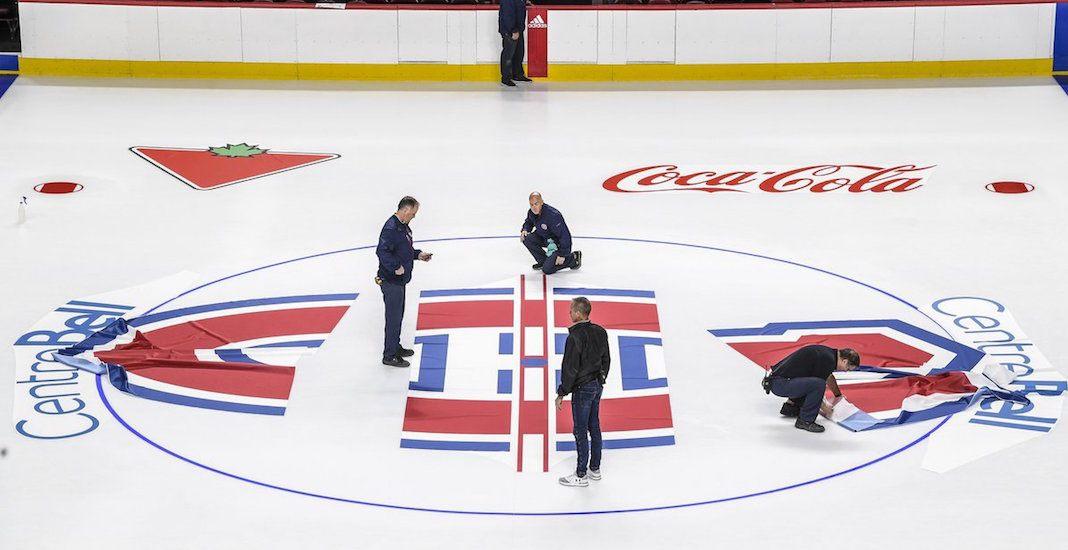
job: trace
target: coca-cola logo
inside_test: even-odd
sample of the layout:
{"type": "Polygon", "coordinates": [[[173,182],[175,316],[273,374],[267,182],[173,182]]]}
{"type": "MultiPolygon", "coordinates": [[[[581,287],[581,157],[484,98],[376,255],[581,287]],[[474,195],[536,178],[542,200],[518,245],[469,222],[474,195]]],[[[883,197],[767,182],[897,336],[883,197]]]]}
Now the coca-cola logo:
{"type": "Polygon", "coordinates": [[[819,193],[838,191],[853,193],[900,193],[919,189],[932,166],[901,165],[888,167],[861,165],[815,165],[785,170],[709,170],[688,172],[675,165],[655,165],[634,169],[611,176],[602,183],[605,189],[615,192],[699,191],[711,193],[720,192],[748,192],[753,189],[771,193],[782,193],[800,191],[819,193]]]}

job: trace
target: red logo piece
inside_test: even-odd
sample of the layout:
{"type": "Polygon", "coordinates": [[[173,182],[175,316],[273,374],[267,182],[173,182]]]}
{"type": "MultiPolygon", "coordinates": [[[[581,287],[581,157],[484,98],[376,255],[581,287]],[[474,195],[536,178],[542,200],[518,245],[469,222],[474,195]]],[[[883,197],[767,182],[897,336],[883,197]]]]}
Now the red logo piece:
{"type": "Polygon", "coordinates": [[[70,182],[50,182],[40,184],[34,187],[34,190],[39,193],[48,194],[66,194],[80,191],[84,188],[81,184],[70,182]]]}
{"type": "Polygon", "coordinates": [[[988,184],[984,187],[989,191],[998,193],[1011,194],[1027,193],[1034,190],[1034,185],[1025,182],[1011,181],[1000,181],[988,184]]]}
{"type": "Polygon", "coordinates": [[[131,151],[193,188],[199,190],[209,190],[319,163],[338,158],[338,154],[281,152],[262,149],[255,145],[242,143],[204,149],[149,147],[132,147],[131,151]]]}

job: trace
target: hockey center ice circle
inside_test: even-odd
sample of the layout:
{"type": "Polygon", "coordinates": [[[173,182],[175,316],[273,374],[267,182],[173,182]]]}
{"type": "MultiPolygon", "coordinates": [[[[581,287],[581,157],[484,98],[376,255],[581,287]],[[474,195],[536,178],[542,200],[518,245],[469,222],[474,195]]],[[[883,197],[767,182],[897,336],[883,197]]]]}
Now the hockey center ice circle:
{"type": "MultiPolygon", "coordinates": [[[[139,431],[117,412],[106,396],[100,375],[96,381],[98,393],[109,413],[125,428],[142,441],[175,458],[202,469],[233,479],[261,487],[324,500],[399,510],[477,515],[522,516],[557,516],[626,513],[665,510],[714,504],[756,497],[785,491],[825,481],[869,467],[903,452],[924,440],[944,425],[950,417],[944,419],[915,439],[887,453],[849,468],[792,484],[741,494],[658,506],[595,510],[528,512],[523,511],[467,510],[384,503],[306,491],[247,477],[202,463],[157,443],[139,431]]],[[[877,292],[913,310],[918,311],[911,303],[891,293],[869,284],[820,268],[784,259],[748,252],[697,244],[630,238],[575,236],[576,241],[605,241],[670,246],[738,255],[754,259],[777,263],[815,272],[877,292]]],[[[256,272],[302,261],[345,253],[373,250],[376,245],[366,245],[310,255],[273,263],[220,278],[190,289],[155,306],[153,311],[181,297],[215,284],[256,272]]],[[[421,243],[515,239],[514,235],[503,236],[459,237],[417,240],[421,243]]],[[[555,477],[546,476],[545,482],[555,484],[555,477]]],[[[919,311],[936,326],[941,327],[935,320],[919,311]]]]}

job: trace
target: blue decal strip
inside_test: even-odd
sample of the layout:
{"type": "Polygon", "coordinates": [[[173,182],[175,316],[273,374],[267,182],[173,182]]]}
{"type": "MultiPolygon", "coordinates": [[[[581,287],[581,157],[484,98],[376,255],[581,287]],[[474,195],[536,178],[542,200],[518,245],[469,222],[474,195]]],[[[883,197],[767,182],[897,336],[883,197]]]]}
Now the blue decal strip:
{"type": "Polygon", "coordinates": [[[66,356],[55,352],[52,357],[55,361],[67,366],[83,370],[98,375],[105,374],[107,367],[103,364],[94,362],[83,358],[66,356]]]}
{"type": "Polygon", "coordinates": [[[224,361],[237,363],[256,364],[264,364],[264,363],[254,360],[248,356],[240,349],[216,349],[215,354],[224,361]]]}
{"type": "Polygon", "coordinates": [[[418,381],[409,382],[409,389],[422,391],[443,392],[446,368],[448,343],[449,335],[440,335],[420,336],[415,338],[414,343],[422,345],[422,352],[420,357],[418,381]]]}
{"type": "Polygon", "coordinates": [[[868,414],[862,411],[858,411],[842,421],[838,422],[839,425],[855,432],[863,431],[879,424],[880,421],[868,414]]]}
{"type": "Polygon", "coordinates": [[[509,442],[474,442],[452,441],[439,441],[407,439],[401,439],[400,447],[404,448],[417,449],[442,450],[471,451],[507,451],[511,448],[509,442]]]}
{"type": "MultiPolygon", "coordinates": [[[[675,440],[674,436],[662,436],[660,437],[655,437],[624,439],[603,439],[603,449],[641,448],[642,447],[675,445],[675,440]]],[[[561,441],[556,444],[557,451],[576,451],[576,445],[574,441],[561,441]]]]}
{"type": "Polygon", "coordinates": [[[626,290],[620,289],[605,289],[583,288],[553,288],[554,294],[571,295],[613,296],[628,297],[655,298],[655,293],[652,291],[626,290]]]}
{"type": "Polygon", "coordinates": [[[513,371],[504,369],[498,370],[497,387],[497,394],[512,394],[513,378],[513,371]]]}
{"type": "Polygon", "coordinates": [[[420,291],[420,297],[464,296],[479,295],[510,295],[514,294],[514,289],[510,288],[477,288],[473,289],[457,289],[435,290],[420,291]]]}
{"type": "Polygon", "coordinates": [[[513,353],[514,345],[514,335],[511,333],[499,333],[499,349],[498,351],[500,355],[510,355],[513,353]]]}
{"type": "MultiPolygon", "coordinates": [[[[198,398],[175,394],[147,388],[127,383],[122,387],[113,380],[113,385],[120,390],[142,398],[175,404],[200,408],[234,412],[282,416],[285,412],[285,408],[270,406],[245,404],[198,398]]],[[[117,367],[112,366],[112,373],[117,367]]]]}
{"type": "Polygon", "coordinates": [[[520,361],[522,367],[543,367],[547,366],[547,359],[543,358],[525,358],[520,361]]]}
{"type": "Polygon", "coordinates": [[[872,427],[873,429],[890,427],[907,423],[918,422],[948,416],[967,409],[971,403],[971,397],[964,397],[955,401],[942,403],[936,406],[920,411],[901,411],[898,417],[891,419],[883,420],[878,424],[872,427]]]}
{"type": "Polygon", "coordinates": [[[566,343],[569,333],[558,333],[554,335],[554,348],[555,354],[560,355],[564,353],[566,343]]]}
{"type": "Polygon", "coordinates": [[[76,355],[95,348],[96,346],[103,345],[112,341],[119,336],[125,334],[129,331],[129,327],[126,321],[118,313],[109,314],[117,317],[102,329],[94,333],[80,342],[69,347],[59,351],[60,354],[69,356],[76,355]]]}
{"type": "Polygon", "coordinates": [[[358,294],[334,294],[312,295],[251,299],[201,305],[140,316],[128,322],[131,326],[138,327],[166,320],[208,312],[266,305],[297,303],[306,303],[333,301],[350,301],[356,299],[358,294]]]}
{"type": "Polygon", "coordinates": [[[662,340],[658,338],[618,336],[620,369],[622,378],[622,386],[624,390],[632,390],[667,387],[668,383],[666,378],[649,379],[645,346],[662,346],[662,340]]]}
{"type": "Polygon", "coordinates": [[[326,340],[302,340],[300,341],[280,342],[250,346],[253,348],[290,348],[295,347],[316,348],[321,346],[326,340]]]}

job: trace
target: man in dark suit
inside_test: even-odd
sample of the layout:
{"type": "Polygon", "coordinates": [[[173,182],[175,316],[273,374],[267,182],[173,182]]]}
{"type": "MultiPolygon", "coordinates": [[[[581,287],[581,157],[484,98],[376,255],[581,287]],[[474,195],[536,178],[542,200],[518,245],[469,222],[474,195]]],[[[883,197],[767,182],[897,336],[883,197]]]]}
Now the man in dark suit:
{"type": "Polygon", "coordinates": [[[525,52],[524,33],[526,26],[526,0],[500,0],[499,9],[499,32],[502,37],[503,46],[500,60],[501,80],[502,84],[508,86],[515,86],[515,81],[524,82],[532,82],[525,76],[522,64],[525,52]]]}
{"type": "Polygon", "coordinates": [[[384,342],[382,363],[387,366],[407,367],[411,364],[403,358],[414,354],[413,350],[400,346],[400,336],[405,304],[405,286],[411,279],[414,260],[429,261],[433,255],[414,248],[412,234],[409,223],[416,215],[419,209],[419,203],[413,197],[407,196],[400,200],[397,212],[386,221],[380,233],[380,238],[376,250],[379,261],[379,266],[376,279],[382,292],[385,308],[385,319],[384,342]]]}

